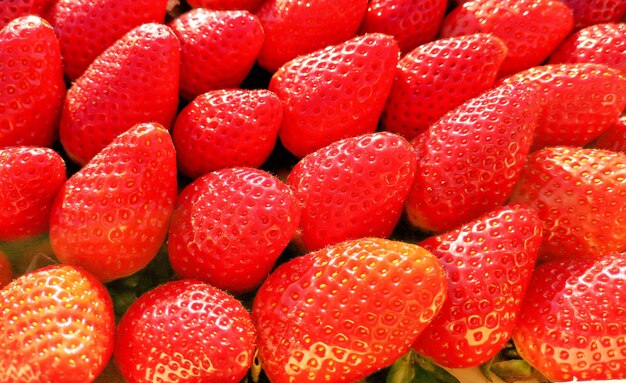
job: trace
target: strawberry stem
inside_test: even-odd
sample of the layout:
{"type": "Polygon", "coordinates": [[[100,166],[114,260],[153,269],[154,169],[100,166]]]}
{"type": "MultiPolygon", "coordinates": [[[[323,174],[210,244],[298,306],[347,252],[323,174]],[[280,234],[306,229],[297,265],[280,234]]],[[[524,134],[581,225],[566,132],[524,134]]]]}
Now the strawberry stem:
{"type": "Polygon", "coordinates": [[[447,371],[434,363],[429,359],[416,353],[411,350],[392,365],[387,376],[386,383],[459,383],[459,380],[447,371]]]}

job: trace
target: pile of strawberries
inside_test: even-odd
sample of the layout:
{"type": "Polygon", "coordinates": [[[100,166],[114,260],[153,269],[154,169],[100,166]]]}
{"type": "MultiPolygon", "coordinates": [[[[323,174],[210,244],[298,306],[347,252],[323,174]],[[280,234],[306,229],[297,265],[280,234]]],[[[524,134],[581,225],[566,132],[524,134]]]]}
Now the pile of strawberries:
{"type": "Polygon", "coordinates": [[[552,381],[626,378],[626,129],[626,2],[619,0],[192,0],[179,4],[165,0],[0,0],[0,250],[0,376],[0,383],[95,382],[117,368],[127,383],[269,381],[279,383],[380,381],[418,383],[420,367],[450,381],[443,369],[483,366],[483,372],[514,380],[521,377],[512,364],[527,366],[533,376],[552,381]],[[32,256],[49,261],[21,267],[32,256]]]}

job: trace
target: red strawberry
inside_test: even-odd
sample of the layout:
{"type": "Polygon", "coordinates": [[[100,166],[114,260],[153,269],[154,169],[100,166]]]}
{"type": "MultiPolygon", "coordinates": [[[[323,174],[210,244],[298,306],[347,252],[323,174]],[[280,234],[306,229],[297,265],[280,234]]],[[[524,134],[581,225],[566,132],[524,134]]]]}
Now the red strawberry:
{"type": "Polygon", "coordinates": [[[0,250],[0,289],[4,288],[8,284],[12,281],[13,277],[12,265],[6,255],[0,250]]]}
{"type": "Polygon", "coordinates": [[[0,150],[0,241],[8,241],[30,237],[48,232],[50,212],[56,194],[67,178],[63,159],[53,149],[32,147],[10,147],[0,150]]]}
{"type": "Polygon", "coordinates": [[[57,0],[47,15],[59,38],[64,64],[65,72],[71,80],[77,79],[100,54],[128,32],[144,23],[163,22],[166,12],[167,0],[57,0]]]}
{"type": "Polygon", "coordinates": [[[217,10],[246,10],[250,12],[255,12],[260,6],[264,0],[187,0],[187,3],[191,6],[195,8],[203,8],[217,10]]]}
{"type": "Polygon", "coordinates": [[[297,57],[332,45],[341,43],[353,37],[356,33],[367,9],[367,0],[265,0],[257,13],[265,34],[265,42],[258,58],[259,64],[268,71],[274,72],[285,63],[297,57]]]}
{"type": "Polygon", "coordinates": [[[524,203],[536,209],[543,222],[544,238],[539,259],[546,260],[569,258],[584,258],[597,257],[626,250],[626,228],[623,224],[626,220],[626,154],[594,149],[556,147],[541,150],[531,154],[516,186],[511,195],[511,201],[524,203]]]}
{"type": "Polygon", "coordinates": [[[368,9],[360,29],[362,33],[379,32],[394,36],[402,52],[408,52],[420,45],[432,41],[438,33],[447,5],[447,0],[374,0],[369,2],[368,9]]]}
{"type": "Polygon", "coordinates": [[[392,84],[398,59],[399,52],[397,44],[392,37],[381,34],[367,34],[290,61],[274,74],[268,88],[279,96],[284,106],[284,113],[282,126],[279,136],[285,148],[299,158],[305,155],[341,139],[374,132],[392,84]]]}
{"type": "Polygon", "coordinates": [[[212,11],[204,9],[196,9],[182,15],[173,21],[170,26],[181,42],[181,56],[180,79],[181,95],[185,98],[190,100],[198,95],[213,89],[231,88],[238,87],[242,82],[252,67],[263,44],[264,37],[261,25],[255,16],[246,11],[212,11]]]}
{"type": "Polygon", "coordinates": [[[80,268],[66,265],[57,265],[38,270],[17,279],[0,291],[0,381],[13,383],[44,382],[64,383],[93,382],[104,367],[112,354],[115,328],[112,302],[104,286],[95,278],[80,268]]]}
{"type": "Polygon", "coordinates": [[[115,361],[127,382],[132,383],[175,382],[239,382],[245,375],[253,360],[256,333],[249,314],[239,302],[224,292],[206,284],[196,281],[183,280],[164,284],[145,294],[132,304],[118,324],[115,347],[115,361]]]}
{"type": "Polygon", "coordinates": [[[478,217],[504,203],[518,178],[531,144],[537,119],[542,106],[542,100],[535,97],[536,88],[521,84],[500,86],[468,101],[444,116],[412,142],[417,152],[418,164],[414,183],[406,204],[408,218],[412,225],[427,231],[440,232],[452,229],[478,217]]]}
{"type": "Polygon", "coordinates": [[[511,74],[538,65],[546,59],[549,55],[570,32],[573,26],[573,18],[571,9],[558,0],[473,0],[465,3],[453,10],[444,20],[441,31],[441,37],[451,37],[481,32],[486,33],[491,33],[502,39],[508,49],[508,54],[500,69],[500,75],[511,74]]]}
{"type": "Polygon", "coordinates": [[[626,3],[622,0],[560,0],[573,10],[574,20],[574,28],[578,29],[597,24],[615,22],[619,22],[626,13],[626,3]]]}
{"type": "Polygon", "coordinates": [[[246,292],[258,287],[267,276],[277,259],[293,237],[298,227],[300,213],[298,205],[290,189],[283,183],[265,171],[249,168],[230,168],[205,175],[186,187],[179,197],[172,219],[168,242],[169,256],[177,276],[205,281],[219,288],[239,293],[246,292]]]}
{"type": "Polygon", "coordinates": [[[168,132],[159,124],[140,124],[122,134],[98,154],[83,168],[69,179],[57,196],[52,209],[50,224],[50,240],[55,253],[61,262],[81,265],[104,282],[129,275],[141,269],[153,258],[164,241],[177,193],[175,150],[168,132]]]}
{"type": "Polygon", "coordinates": [[[425,130],[444,114],[469,99],[477,96],[493,87],[499,68],[507,53],[507,49],[500,39],[492,35],[482,34],[470,35],[438,40],[421,46],[412,51],[400,60],[393,85],[382,116],[382,124],[386,130],[403,135],[408,139],[412,139],[425,130]]]}
{"type": "Polygon", "coordinates": [[[180,56],[178,39],[168,27],[156,24],[145,24],[131,31],[100,55],[84,74],[77,80],[69,91],[65,102],[60,129],[61,141],[70,158],[80,164],[84,164],[112,141],[115,137],[139,123],[148,122],[157,122],[169,129],[176,114],[178,103],[179,73],[180,56]]]}
{"type": "Polygon", "coordinates": [[[2,5],[0,8],[0,29],[4,28],[10,22],[20,17],[30,15],[43,15],[55,0],[11,0],[9,1],[3,1],[2,5]]]}
{"type": "Polygon", "coordinates": [[[626,304],[626,255],[618,254],[595,259],[575,259],[547,263],[536,268],[521,311],[519,323],[513,339],[521,356],[551,381],[626,379],[626,328],[624,324],[624,308],[626,304]]]}
{"type": "Polygon", "coordinates": [[[505,345],[512,334],[527,286],[530,281],[541,242],[541,221],[535,211],[518,205],[512,205],[500,208],[467,224],[456,230],[422,241],[419,245],[431,252],[440,260],[448,275],[448,297],[441,311],[419,337],[414,346],[419,353],[431,358],[437,363],[447,367],[461,368],[477,366],[493,358],[505,345]]]}
{"type": "Polygon", "coordinates": [[[592,146],[599,149],[604,149],[614,151],[626,152],[626,114],[623,114],[616,123],[607,129],[599,136],[593,142],[592,146]]]}
{"type": "Polygon", "coordinates": [[[24,16],[13,21],[0,31],[0,148],[17,145],[51,146],[56,139],[59,120],[66,89],[64,85],[59,44],[52,28],[46,21],[36,16],[24,16]]]}
{"type": "Polygon", "coordinates": [[[287,262],[273,272],[259,290],[254,301],[252,316],[259,333],[259,355],[266,373],[273,383],[302,382],[325,382],[356,381],[379,369],[391,364],[408,350],[415,339],[437,313],[445,300],[446,280],[443,269],[434,256],[418,246],[375,238],[367,238],[341,243],[287,262]]]}

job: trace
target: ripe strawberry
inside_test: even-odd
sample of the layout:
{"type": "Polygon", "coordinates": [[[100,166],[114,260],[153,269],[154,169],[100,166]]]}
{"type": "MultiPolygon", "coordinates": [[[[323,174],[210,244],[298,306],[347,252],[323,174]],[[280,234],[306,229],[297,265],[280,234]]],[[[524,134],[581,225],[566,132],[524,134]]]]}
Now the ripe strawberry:
{"type": "Polygon", "coordinates": [[[224,292],[206,284],[196,281],[185,280],[166,283],[145,294],[132,304],[118,324],[115,347],[114,360],[128,383],[176,382],[239,382],[245,375],[253,360],[256,333],[249,314],[238,301],[224,292]]]}
{"type": "Polygon", "coordinates": [[[500,208],[469,223],[456,230],[424,240],[418,244],[431,252],[440,260],[448,275],[448,298],[440,312],[418,338],[414,346],[419,353],[431,358],[437,363],[447,367],[460,368],[477,366],[493,358],[505,345],[512,334],[527,286],[530,281],[541,242],[541,222],[536,212],[520,205],[511,205],[500,208]]]}
{"type": "Polygon", "coordinates": [[[31,15],[43,15],[55,0],[11,0],[9,1],[3,1],[2,5],[0,8],[0,30],[16,18],[31,15]]]}
{"type": "Polygon", "coordinates": [[[187,3],[191,6],[195,8],[203,8],[217,10],[246,10],[250,12],[256,12],[264,0],[187,0],[187,3]]]}
{"type": "Polygon", "coordinates": [[[341,43],[353,37],[356,33],[367,9],[368,0],[265,0],[256,14],[263,27],[265,38],[264,44],[258,58],[258,63],[268,71],[274,72],[285,63],[299,56],[333,45],[341,43]]]}
{"type": "Polygon", "coordinates": [[[599,136],[594,140],[591,146],[595,148],[615,151],[626,152],[626,114],[623,114],[616,123],[607,129],[599,136]]]}
{"type": "Polygon", "coordinates": [[[264,37],[261,25],[255,16],[246,11],[212,11],[205,9],[196,9],[182,15],[170,23],[170,27],[180,40],[181,46],[180,89],[183,97],[190,100],[199,95],[213,89],[234,88],[240,85],[252,67],[263,44],[264,37]]]}
{"type": "Polygon", "coordinates": [[[623,18],[626,13],[626,3],[622,0],[560,0],[573,10],[574,20],[574,28],[577,29],[584,28],[596,24],[618,22],[623,18]]]}
{"type": "Polygon", "coordinates": [[[382,123],[385,130],[400,134],[409,139],[413,139],[447,112],[469,99],[477,96],[493,87],[499,68],[507,53],[507,49],[502,41],[493,35],[481,34],[473,34],[434,41],[416,48],[399,61],[395,79],[382,115],[382,123]]]}
{"type": "Polygon", "coordinates": [[[140,124],[123,133],[97,155],[83,168],[72,176],[60,191],[53,205],[50,222],[50,240],[55,253],[61,262],[80,265],[104,281],[109,281],[129,275],[141,269],[153,258],[164,241],[177,193],[175,150],[168,132],[159,124],[140,124]]]}
{"type": "Polygon", "coordinates": [[[556,147],[543,149],[531,154],[516,186],[511,195],[510,201],[527,204],[537,210],[543,222],[544,238],[540,252],[540,259],[544,261],[565,258],[586,258],[597,257],[626,250],[626,228],[623,224],[626,220],[626,154],[594,149],[556,147]]]}
{"type": "Polygon", "coordinates": [[[298,157],[303,157],[307,154],[341,139],[374,132],[391,87],[395,73],[399,52],[397,44],[392,37],[381,34],[367,34],[290,61],[273,75],[268,89],[278,95],[284,106],[283,122],[279,136],[285,148],[298,157]]]}
{"type": "Polygon", "coordinates": [[[40,382],[70,383],[83,382],[93,382],[104,367],[112,354],[115,328],[112,302],[104,286],[95,278],[80,268],[67,265],[57,265],[40,269],[20,277],[0,291],[0,381],[15,383],[40,382]]]}
{"type": "Polygon", "coordinates": [[[291,190],[282,182],[265,171],[249,168],[230,168],[205,175],[186,187],[179,197],[172,219],[168,242],[169,255],[172,266],[178,276],[205,281],[219,288],[238,293],[247,292],[259,286],[269,273],[277,259],[293,237],[298,227],[300,210],[291,190]]]}
{"type": "Polygon", "coordinates": [[[253,320],[259,332],[259,355],[266,373],[273,383],[302,382],[323,382],[356,381],[379,369],[391,364],[408,350],[415,339],[437,313],[445,300],[446,280],[442,267],[432,254],[415,245],[374,238],[366,238],[341,243],[294,259],[282,265],[271,274],[256,295],[252,312],[253,320]]]}
{"type": "Polygon", "coordinates": [[[415,180],[406,203],[408,219],[412,225],[426,231],[441,232],[449,230],[476,218],[504,203],[518,178],[531,144],[538,116],[542,106],[542,99],[535,97],[536,89],[532,85],[518,84],[500,86],[466,102],[445,115],[430,128],[417,137],[412,143],[416,150],[418,161],[415,180]]]}
{"type": "Polygon", "coordinates": [[[13,277],[12,265],[6,255],[0,250],[0,289],[4,288],[7,285],[12,281],[13,277]]]}
{"type": "Polygon", "coordinates": [[[547,263],[536,268],[522,308],[517,329],[513,336],[514,341],[521,356],[551,381],[626,379],[626,348],[624,341],[626,330],[624,323],[624,308],[626,304],[626,257],[623,253],[595,259],[573,259],[547,263]]]}
{"type": "Polygon", "coordinates": [[[69,91],[64,106],[60,131],[61,141],[69,157],[81,165],[86,163],[116,137],[136,124],[146,122],[157,122],[169,129],[174,119],[178,104],[179,72],[180,55],[178,39],[168,27],[156,24],[144,24],[128,33],[100,55],[84,74],[77,80],[69,91]]]}
{"type": "Polygon", "coordinates": [[[444,20],[440,34],[444,37],[450,37],[481,32],[486,33],[491,33],[502,39],[508,49],[508,54],[500,69],[500,75],[511,74],[538,65],[546,59],[549,55],[570,32],[573,26],[572,10],[560,1],[554,0],[473,0],[465,3],[453,10],[444,20]]]}
{"type": "Polygon", "coordinates": [[[59,120],[66,89],[63,79],[61,56],[58,41],[51,26],[44,20],[36,16],[24,16],[13,21],[0,31],[0,148],[17,145],[51,146],[56,139],[59,120]]]}
{"type": "Polygon", "coordinates": [[[26,147],[10,147],[0,150],[0,241],[10,241],[38,235],[47,232],[49,224],[50,211],[55,197],[59,189],[67,180],[64,161],[56,152],[49,148],[26,147]]]}
{"type": "Polygon", "coordinates": [[[81,76],[92,62],[105,50],[128,32],[142,24],[154,22],[159,23],[164,21],[168,0],[57,0],[47,15],[59,38],[64,64],[64,71],[70,79],[74,80],[81,76]]]}

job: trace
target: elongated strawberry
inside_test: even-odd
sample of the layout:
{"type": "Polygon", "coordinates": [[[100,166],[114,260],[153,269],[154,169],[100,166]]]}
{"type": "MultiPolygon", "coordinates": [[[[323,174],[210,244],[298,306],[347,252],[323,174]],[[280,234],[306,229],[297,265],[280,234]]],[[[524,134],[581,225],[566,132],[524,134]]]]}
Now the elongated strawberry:
{"type": "Polygon", "coordinates": [[[0,8],[0,30],[12,21],[20,17],[31,15],[43,15],[54,2],[54,0],[11,0],[10,2],[5,0],[0,8]]]}
{"type": "Polygon", "coordinates": [[[560,0],[573,10],[574,20],[574,28],[578,29],[598,24],[610,22],[618,22],[623,18],[626,13],[626,2],[619,0],[560,0]]]}
{"type": "Polygon", "coordinates": [[[112,354],[115,327],[112,303],[104,286],[94,277],[80,268],[67,265],[57,265],[34,271],[17,279],[0,291],[0,381],[15,383],[50,382],[61,383],[93,382],[104,367],[112,354]]]}
{"type": "Polygon", "coordinates": [[[356,381],[392,363],[408,350],[414,340],[439,310],[445,298],[446,280],[442,267],[433,255],[418,246],[376,238],[367,238],[340,243],[287,262],[274,271],[262,286],[255,297],[252,314],[255,325],[259,332],[259,354],[265,371],[272,383],[303,382],[329,382],[356,381]]]}
{"type": "Polygon", "coordinates": [[[626,152],[626,115],[622,115],[616,123],[608,128],[599,136],[595,139],[591,145],[593,148],[604,149],[613,151],[626,152]]]}
{"type": "Polygon", "coordinates": [[[12,281],[13,277],[13,273],[12,266],[9,260],[5,254],[0,250],[0,289],[4,288],[8,284],[12,281]]]}
{"type": "Polygon", "coordinates": [[[132,30],[101,54],[83,75],[77,80],[69,91],[64,106],[60,131],[61,141],[67,153],[72,160],[83,165],[118,136],[138,123],[157,122],[169,129],[177,111],[178,101],[180,50],[178,40],[172,31],[164,25],[152,24],[145,24],[132,30]]]}
{"type": "Polygon", "coordinates": [[[187,3],[191,6],[195,8],[203,8],[217,10],[246,10],[250,12],[256,12],[264,0],[188,0],[187,3]]]}
{"type": "Polygon", "coordinates": [[[159,124],[139,124],[118,137],[97,155],[83,168],[70,178],[58,194],[53,206],[50,221],[50,240],[55,253],[61,262],[80,265],[105,282],[129,275],[141,269],[155,256],[165,237],[177,194],[176,163],[174,147],[168,132],[159,124]]]}

